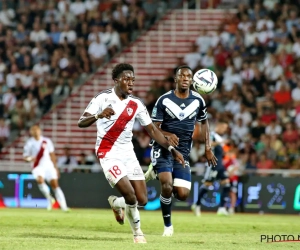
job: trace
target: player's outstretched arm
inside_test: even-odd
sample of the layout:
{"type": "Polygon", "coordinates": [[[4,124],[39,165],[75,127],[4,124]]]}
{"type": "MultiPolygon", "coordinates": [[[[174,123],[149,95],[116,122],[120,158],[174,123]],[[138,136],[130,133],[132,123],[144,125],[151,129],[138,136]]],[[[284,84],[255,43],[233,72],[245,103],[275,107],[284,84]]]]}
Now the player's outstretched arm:
{"type": "Polygon", "coordinates": [[[34,162],[35,160],[35,158],[33,157],[27,156],[23,158],[24,161],[29,162],[34,162]]]}
{"type": "Polygon", "coordinates": [[[163,122],[153,122],[154,124],[157,128],[166,138],[167,139],[171,146],[176,147],[177,147],[179,143],[179,139],[176,135],[169,132],[163,131],[161,128],[161,123],[163,122]]]}
{"type": "Polygon", "coordinates": [[[101,119],[105,118],[110,119],[111,116],[115,114],[114,110],[111,108],[105,108],[101,113],[93,115],[87,112],[84,113],[80,118],[78,122],[78,127],[83,128],[89,127],[90,126],[96,121],[99,119],[101,119]]]}
{"type": "Polygon", "coordinates": [[[145,128],[148,133],[152,139],[153,139],[159,144],[166,149],[167,149],[171,152],[174,159],[179,162],[185,167],[184,159],[181,153],[178,152],[168,141],[160,130],[152,123],[148,124],[150,125],[145,126],[145,128]]]}
{"type": "Polygon", "coordinates": [[[201,121],[201,130],[200,137],[203,138],[204,138],[205,148],[205,155],[208,161],[208,164],[211,166],[216,166],[217,164],[217,159],[213,153],[212,150],[211,146],[210,137],[209,124],[207,119],[201,121]]]}
{"type": "Polygon", "coordinates": [[[26,142],[24,146],[23,155],[23,160],[27,162],[34,162],[35,160],[35,158],[31,156],[30,155],[30,146],[28,142],[26,142]]]}

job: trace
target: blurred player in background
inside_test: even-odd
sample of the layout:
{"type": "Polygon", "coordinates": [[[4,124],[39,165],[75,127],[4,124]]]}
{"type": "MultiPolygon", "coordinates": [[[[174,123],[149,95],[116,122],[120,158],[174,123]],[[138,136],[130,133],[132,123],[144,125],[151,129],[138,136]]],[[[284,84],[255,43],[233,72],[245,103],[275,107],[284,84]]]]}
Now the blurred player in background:
{"type": "Polygon", "coordinates": [[[227,148],[227,151],[224,147],[223,149],[225,152],[225,156],[223,160],[223,163],[226,170],[227,171],[230,182],[230,206],[228,210],[229,214],[234,214],[237,199],[238,183],[239,178],[238,176],[239,164],[239,160],[238,162],[236,153],[239,152],[234,150],[236,149],[232,146],[230,144],[227,148]]]}
{"type": "Polygon", "coordinates": [[[209,130],[209,126],[207,118],[206,105],[204,99],[196,92],[189,90],[192,83],[193,73],[190,67],[184,65],[177,68],[175,76],[176,89],[170,91],[163,95],[158,99],[152,112],[152,119],[157,128],[161,131],[171,144],[175,147],[183,154],[185,162],[185,168],[173,160],[170,153],[162,147],[155,141],[153,145],[151,161],[152,161],[146,174],[145,173],[146,181],[156,178],[156,174],[161,182],[161,188],[160,201],[164,223],[164,229],[163,236],[172,236],[174,231],[171,218],[172,194],[177,199],[182,201],[186,200],[189,195],[191,187],[191,173],[189,161],[189,157],[192,146],[192,138],[194,131],[196,121],[201,122],[201,137],[205,139],[205,155],[210,165],[216,165],[216,159],[211,149],[209,130]]]}
{"type": "Polygon", "coordinates": [[[214,169],[207,165],[204,177],[202,181],[203,183],[199,190],[198,199],[196,203],[192,207],[196,216],[200,216],[201,213],[200,208],[201,200],[208,191],[209,186],[213,185],[214,181],[220,181],[220,183],[223,187],[220,204],[217,214],[222,215],[229,215],[225,207],[226,199],[228,198],[230,190],[230,182],[229,178],[222,161],[223,161],[224,152],[223,151],[224,139],[221,137],[228,131],[228,122],[220,121],[216,124],[215,131],[211,133],[211,138],[212,142],[211,142],[214,150],[214,154],[217,159],[217,164],[214,169]]]}
{"type": "Polygon", "coordinates": [[[96,121],[97,129],[97,140],[95,148],[106,178],[112,187],[116,187],[123,197],[110,196],[108,200],[114,212],[116,219],[120,224],[124,224],[124,215],[123,208],[125,208],[125,212],[130,223],[134,237],[134,243],[147,243],[140,226],[140,215],[138,210],[138,206],[145,206],[148,200],[147,195],[147,190],[144,175],[133,149],[132,138],[132,131],[135,119],[138,119],[141,125],[144,126],[149,135],[154,139],[174,157],[174,159],[184,165],[184,160],[182,155],[168,142],[164,136],[156,127],[152,122],[146,108],[140,99],[132,95],[135,79],[133,67],[129,64],[117,64],[112,72],[112,78],[115,84],[114,88],[100,92],[99,94],[92,99],[78,122],[78,127],[88,127],[96,121]]]}
{"type": "Polygon", "coordinates": [[[25,161],[31,162],[33,167],[32,174],[36,180],[39,188],[42,193],[48,201],[48,205],[47,209],[51,211],[54,200],[50,193],[50,189],[45,182],[46,180],[50,185],[60,206],[63,211],[69,211],[66,202],[65,197],[58,183],[59,173],[56,163],[56,158],[52,141],[49,138],[42,136],[40,127],[37,125],[33,125],[30,129],[31,138],[29,138],[24,147],[24,151],[23,156],[25,161]]]}

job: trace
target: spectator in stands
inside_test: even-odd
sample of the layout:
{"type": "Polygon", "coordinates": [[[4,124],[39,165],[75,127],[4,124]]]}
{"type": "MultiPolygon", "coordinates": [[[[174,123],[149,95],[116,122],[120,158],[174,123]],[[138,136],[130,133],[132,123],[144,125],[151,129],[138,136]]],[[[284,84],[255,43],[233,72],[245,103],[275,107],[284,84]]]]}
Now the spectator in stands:
{"type": "Polygon", "coordinates": [[[0,22],[7,26],[13,27],[14,26],[14,22],[13,20],[15,17],[15,12],[12,8],[8,8],[8,7],[6,3],[7,2],[3,2],[2,4],[2,8],[0,12],[0,22]]]}
{"type": "Polygon", "coordinates": [[[76,40],[77,36],[74,30],[71,30],[69,25],[67,24],[65,24],[64,27],[63,32],[60,33],[59,43],[62,44],[67,43],[68,45],[70,44],[74,44],[76,40]]]}
{"type": "Polygon", "coordinates": [[[196,39],[195,44],[198,48],[198,52],[202,55],[205,55],[210,47],[211,45],[211,39],[210,35],[209,35],[207,30],[203,29],[200,31],[199,37],[196,39]]]}
{"type": "Polygon", "coordinates": [[[38,100],[33,96],[32,92],[28,92],[27,96],[28,97],[24,99],[23,104],[23,105],[28,116],[29,121],[33,121],[36,116],[36,115],[40,113],[38,102],[38,100]]]}
{"type": "Polygon", "coordinates": [[[75,156],[71,155],[71,150],[69,146],[65,146],[64,150],[64,154],[62,156],[58,157],[57,164],[59,168],[63,169],[63,172],[72,172],[73,170],[78,164],[77,160],[75,156]]]}
{"type": "Polygon", "coordinates": [[[248,157],[248,160],[246,162],[245,170],[256,170],[257,168],[257,161],[256,154],[251,154],[250,157],[246,154],[240,154],[241,158],[242,157],[244,156],[247,160],[248,157]]]}
{"type": "Polygon", "coordinates": [[[120,50],[121,46],[120,37],[118,33],[111,27],[113,26],[109,24],[107,25],[106,26],[105,31],[102,37],[104,45],[105,44],[110,55],[111,56],[113,56],[116,52],[120,50]]]}
{"type": "Polygon", "coordinates": [[[196,69],[199,65],[201,61],[201,56],[196,45],[192,44],[190,53],[186,54],[184,58],[184,63],[188,65],[192,70],[196,69]]]}
{"type": "MultiPolygon", "coordinates": [[[[257,169],[262,169],[260,170],[266,169],[270,169],[274,168],[274,164],[273,161],[267,158],[267,154],[266,152],[262,152],[264,153],[260,154],[257,164],[256,163],[257,169]]],[[[267,176],[270,174],[260,174],[260,176],[267,176]]]]}
{"type": "Polygon", "coordinates": [[[8,116],[10,117],[11,121],[11,128],[16,128],[20,130],[24,128],[25,125],[25,121],[28,119],[28,115],[24,107],[22,100],[17,100],[16,103],[13,108],[9,111],[8,116]]]}
{"type": "Polygon", "coordinates": [[[70,87],[67,79],[62,79],[62,78],[58,80],[58,84],[55,88],[53,92],[53,97],[56,98],[60,98],[67,97],[70,93],[70,87]]]}
{"type": "Polygon", "coordinates": [[[50,68],[49,64],[47,64],[44,58],[41,58],[39,62],[40,63],[35,64],[32,71],[35,77],[39,77],[44,76],[45,73],[49,73],[50,72],[50,68]]]}
{"type": "Polygon", "coordinates": [[[238,118],[235,125],[232,126],[232,139],[235,141],[239,142],[243,140],[249,133],[249,127],[245,125],[243,125],[243,120],[242,118],[238,118]]]}
{"type": "Polygon", "coordinates": [[[46,40],[48,36],[47,35],[46,31],[43,28],[42,30],[39,23],[34,23],[33,25],[33,29],[30,33],[30,41],[33,42],[42,42],[46,40]]]}
{"type": "Polygon", "coordinates": [[[272,120],[270,124],[266,127],[265,132],[268,135],[280,135],[282,132],[282,127],[278,124],[279,123],[275,121],[277,120],[272,120]]]}
{"type": "Polygon", "coordinates": [[[9,137],[10,133],[10,132],[9,128],[7,124],[5,124],[5,120],[4,119],[0,117],[0,151],[1,149],[7,141],[9,137]]]}
{"type": "Polygon", "coordinates": [[[98,37],[97,35],[95,41],[91,42],[91,43],[89,46],[88,52],[94,67],[97,68],[105,61],[107,53],[107,48],[105,44],[101,42],[99,35],[98,37]]]}
{"type": "Polygon", "coordinates": [[[287,123],[285,126],[285,130],[282,135],[283,143],[297,143],[299,140],[299,136],[298,132],[295,128],[294,124],[290,123],[287,123]]]}
{"type": "Polygon", "coordinates": [[[154,22],[156,18],[158,6],[158,2],[153,0],[145,0],[147,1],[143,1],[143,8],[146,14],[146,17],[145,17],[147,21],[145,22],[149,22],[148,25],[152,25],[154,22]]]}

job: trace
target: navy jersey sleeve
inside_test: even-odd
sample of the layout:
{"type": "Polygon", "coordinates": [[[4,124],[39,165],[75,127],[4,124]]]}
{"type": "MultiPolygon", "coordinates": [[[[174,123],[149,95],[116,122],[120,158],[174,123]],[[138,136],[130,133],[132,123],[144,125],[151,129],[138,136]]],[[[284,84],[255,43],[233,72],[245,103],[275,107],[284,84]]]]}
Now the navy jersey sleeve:
{"type": "Polygon", "coordinates": [[[206,104],[203,98],[199,95],[199,102],[200,102],[198,115],[197,116],[197,121],[200,122],[207,119],[207,109],[206,104]]]}
{"type": "Polygon", "coordinates": [[[164,111],[162,102],[163,98],[161,96],[157,101],[152,111],[152,113],[151,117],[154,122],[157,121],[157,122],[165,120],[164,119],[164,111]]]}

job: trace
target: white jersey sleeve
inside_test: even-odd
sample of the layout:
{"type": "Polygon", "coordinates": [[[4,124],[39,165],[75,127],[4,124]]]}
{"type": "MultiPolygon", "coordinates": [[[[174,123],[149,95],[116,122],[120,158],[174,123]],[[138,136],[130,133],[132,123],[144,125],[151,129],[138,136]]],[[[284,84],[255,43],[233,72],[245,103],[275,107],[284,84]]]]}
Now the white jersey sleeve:
{"type": "Polygon", "coordinates": [[[137,115],[136,116],[136,117],[142,126],[146,126],[152,123],[152,121],[148,112],[145,105],[139,100],[138,103],[139,106],[137,115]]]}
{"type": "Polygon", "coordinates": [[[105,96],[101,94],[101,91],[99,94],[92,99],[86,108],[84,112],[84,113],[86,112],[91,114],[94,115],[99,113],[103,111],[101,109],[101,104],[103,100],[103,96],[105,96]]]}

